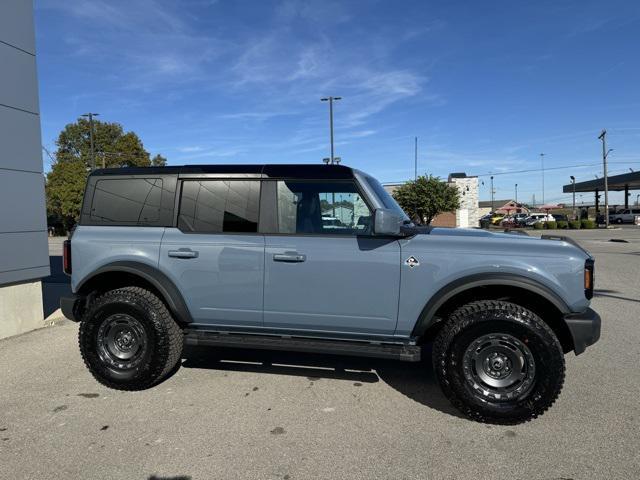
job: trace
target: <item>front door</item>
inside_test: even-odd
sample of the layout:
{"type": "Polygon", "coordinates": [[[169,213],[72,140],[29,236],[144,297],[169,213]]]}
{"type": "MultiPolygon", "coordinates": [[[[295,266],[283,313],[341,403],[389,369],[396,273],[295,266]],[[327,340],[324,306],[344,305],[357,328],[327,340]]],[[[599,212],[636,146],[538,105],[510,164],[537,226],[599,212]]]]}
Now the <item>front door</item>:
{"type": "Polygon", "coordinates": [[[354,181],[283,181],[277,181],[276,196],[277,233],[265,235],[264,326],[273,329],[296,330],[374,335],[392,335],[396,327],[400,278],[400,247],[396,239],[371,236],[372,213],[359,192],[354,181]]]}
{"type": "Polygon", "coordinates": [[[258,221],[260,180],[232,180],[212,179],[208,180],[185,180],[182,185],[178,224],[178,228],[166,228],[161,245],[160,258],[160,269],[170,277],[181,292],[196,324],[223,326],[262,326],[262,314],[264,267],[264,236],[258,233],[258,221]]]}

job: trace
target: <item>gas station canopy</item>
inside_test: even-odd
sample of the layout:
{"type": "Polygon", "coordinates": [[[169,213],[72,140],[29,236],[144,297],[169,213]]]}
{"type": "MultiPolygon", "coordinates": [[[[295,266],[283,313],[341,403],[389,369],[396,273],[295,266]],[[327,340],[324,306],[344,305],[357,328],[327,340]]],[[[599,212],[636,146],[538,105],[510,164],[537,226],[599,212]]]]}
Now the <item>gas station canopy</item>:
{"type": "MultiPolygon", "coordinates": [[[[629,208],[629,190],[635,190],[640,189],[640,172],[632,172],[613,176],[607,177],[609,191],[625,191],[625,208],[629,208]]],[[[597,212],[599,208],[599,193],[605,190],[604,177],[582,182],[572,183],[563,186],[563,193],[586,192],[595,192],[595,204],[597,212]]]]}
{"type": "MultiPolygon", "coordinates": [[[[629,172],[631,173],[622,174],[608,177],[608,190],[613,191],[633,190],[640,189],[640,172],[629,172]]],[[[587,192],[604,191],[604,178],[599,178],[597,179],[575,183],[575,192],[587,192]]],[[[563,186],[563,193],[573,193],[574,189],[571,183],[563,186]]]]}

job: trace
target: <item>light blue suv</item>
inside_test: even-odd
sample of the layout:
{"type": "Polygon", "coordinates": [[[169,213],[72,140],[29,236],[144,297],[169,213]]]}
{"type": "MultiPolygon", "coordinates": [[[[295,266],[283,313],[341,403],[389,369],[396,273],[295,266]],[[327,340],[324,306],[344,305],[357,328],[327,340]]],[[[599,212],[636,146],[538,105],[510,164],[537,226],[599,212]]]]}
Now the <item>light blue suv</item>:
{"type": "Polygon", "coordinates": [[[444,392],[456,407],[475,420],[502,423],[522,422],[542,414],[557,398],[565,376],[564,354],[573,350],[578,355],[600,338],[600,318],[588,305],[593,292],[594,260],[585,250],[566,238],[489,233],[481,230],[416,227],[377,181],[362,171],[336,165],[214,165],[97,170],[88,178],[79,224],[64,247],[64,268],[71,277],[73,296],[60,301],[66,317],[81,322],[78,341],[86,365],[100,383],[121,390],[140,390],[158,383],[178,364],[185,344],[329,353],[420,361],[423,344],[433,341],[433,363],[444,392]]]}

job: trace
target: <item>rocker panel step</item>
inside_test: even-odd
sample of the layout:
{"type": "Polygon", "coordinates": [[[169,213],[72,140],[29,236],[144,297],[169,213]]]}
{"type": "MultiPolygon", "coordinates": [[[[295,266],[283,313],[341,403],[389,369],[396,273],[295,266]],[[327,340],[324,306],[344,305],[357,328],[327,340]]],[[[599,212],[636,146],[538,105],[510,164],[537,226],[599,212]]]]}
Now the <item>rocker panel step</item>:
{"type": "Polygon", "coordinates": [[[293,351],[300,352],[343,355],[391,359],[413,362],[421,361],[421,347],[414,345],[364,342],[365,341],[323,340],[311,338],[269,335],[243,334],[186,329],[185,334],[185,344],[193,346],[215,346],[237,348],[275,350],[293,351]]]}

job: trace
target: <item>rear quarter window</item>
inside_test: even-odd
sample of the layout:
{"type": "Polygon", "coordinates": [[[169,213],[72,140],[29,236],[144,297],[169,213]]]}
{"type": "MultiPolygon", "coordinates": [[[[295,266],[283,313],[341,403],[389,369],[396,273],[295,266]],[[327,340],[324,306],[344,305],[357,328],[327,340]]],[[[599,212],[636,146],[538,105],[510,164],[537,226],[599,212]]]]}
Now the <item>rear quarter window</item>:
{"type": "Polygon", "coordinates": [[[162,178],[110,178],[106,179],[98,179],[95,184],[94,193],[89,216],[91,224],[116,225],[152,225],[158,222],[160,218],[163,183],[162,178]]]}

